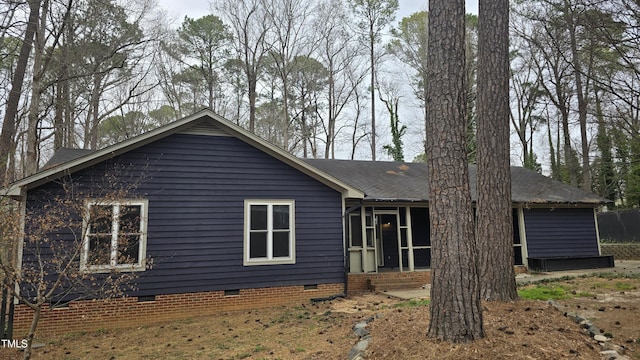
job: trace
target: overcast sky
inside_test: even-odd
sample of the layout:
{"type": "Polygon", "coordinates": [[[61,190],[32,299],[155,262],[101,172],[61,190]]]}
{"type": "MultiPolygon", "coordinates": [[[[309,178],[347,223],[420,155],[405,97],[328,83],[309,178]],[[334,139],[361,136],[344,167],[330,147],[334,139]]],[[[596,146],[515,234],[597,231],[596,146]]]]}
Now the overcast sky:
{"type": "MultiPolygon", "coordinates": [[[[166,9],[171,18],[175,21],[174,25],[178,26],[181,22],[185,15],[193,18],[199,18],[209,13],[209,5],[210,1],[196,0],[158,0],[159,7],[166,9]]],[[[418,11],[427,10],[427,0],[399,0],[399,10],[396,16],[396,22],[409,15],[418,11]]],[[[466,9],[467,13],[472,13],[477,14],[478,8],[478,0],[466,0],[466,9]]]]}
{"type": "MultiPolygon", "coordinates": [[[[406,88],[400,111],[404,124],[408,126],[407,135],[403,138],[406,159],[410,161],[419,153],[423,152],[424,123],[422,112],[417,105],[411,94],[413,90],[406,88]]],[[[159,6],[166,10],[174,28],[178,27],[186,16],[197,19],[210,13],[210,1],[204,0],[158,0],[159,6]]],[[[396,20],[392,25],[396,26],[401,19],[419,11],[427,10],[427,0],[399,0],[399,9],[396,15],[396,20]]],[[[379,115],[381,124],[377,125],[379,132],[382,136],[378,137],[379,148],[378,153],[382,160],[388,159],[381,149],[382,145],[389,142],[386,126],[387,121],[383,106],[379,105],[379,115]]],[[[466,0],[466,13],[478,14],[478,0],[466,0]]],[[[359,146],[357,157],[364,159],[371,155],[367,144],[359,146]]],[[[337,149],[336,158],[345,158],[350,154],[344,149],[337,149]]],[[[396,70],[398,79],[402,79],[406,75],[398,68],[396,70]]]]}

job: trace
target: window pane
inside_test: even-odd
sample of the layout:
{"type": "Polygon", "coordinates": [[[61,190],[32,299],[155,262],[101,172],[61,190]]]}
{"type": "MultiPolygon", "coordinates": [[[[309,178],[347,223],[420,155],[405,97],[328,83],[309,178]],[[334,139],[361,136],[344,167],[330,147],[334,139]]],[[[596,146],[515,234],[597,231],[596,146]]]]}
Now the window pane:
{"type": "Polygon", "coordinates": [[[405,226],[407,225],[406,218],[406,208],[401,207],[399,208],[400,226],[405,226]]]}
{"type": "Polygon", "coordinates": [[[87,265],[110,265],[111,247],[111,235],[101,235],[99,236],[89,236],[89,249],[87,259],[87,265]]]}
{"type": "Polygon", "coordinates": [[[430,236],[429,213],[427,208],[410,208],[411,216],[411,222],[412,236],[413,246],[430,246],[430,236]]]}
{"type": "Polygon", "coordinates": [[[267,230],[267,205],[251,205],[250,212],[250,230],[267,230]]]}
{"type": "Polygon", "coordinates": [[[90,218],[89,222],[90,226],[89,233],[94,234],[111,234],[112,224],[112,210],[113,212],[112,206],[102,205],[92,205],[90,208],[90,218]]]}
{"type": "Polygon", "coordinates": [[[363,243],[362,239],[362,235],[361,216],[359,215],[351,215],[350,218],[351,246],[356,247],[361,247],[363,243]]]}
{"type": "Polygon", "coordinates": [[[289,205],[273,205],[273,229],[289,229],[289,205]]]}
{"type": "Polygon", "coordinates": [[[273,257],[290,257],[289,244],[289,231],[283,231],[279,232],[273,232],[273,257]]]}
{"type": "Polygon", "coordinates": [[[406,228],[402,228],[400,229],[401,235],[401,246],[403,247],[407,247],[408,245],[407,239],[408,239],[407,229],[406,228]]]}
{"type": "Polygon", "coordinates": [[[518,219],[517,210],[514,210],[513,213],[513,228],[514,240],[514,244],[520,244],[521,242],[520,236],[518,219]]]}
{"type": "Polygon", "coordinates": [[[137,264],[139,261],[139,245],[140,235],[120,235],[118,238],[118,253],[117,264],[137,264]]]}
{"type": "Polygon", "coordinates": [[[414,249],[414,267],[417,268],[429,268],[430,266],[431,254],[431,250],[429,249],[414,249]]]}
{"type": "Polygon", "coordinates": [[[372,229],[366,229],[367,242],[367,246],[370,247],[374,247],[374,230],[372,229]]]}
{"type": "Polygon", "coordinates": [[[267,258],[267,232],[250,232],[249,256],[251,258],[267,258]]]}
{"type": "Polygon", "coordinates": [[[523,265],[522,251],[521,246],[514,246],[514,265],[523,265]]]}
{"type": "Polygon", "coordinates": [[[127,205],[120,207],[119,224],[119,233],[140,233],[141,205],[127,205]]]}

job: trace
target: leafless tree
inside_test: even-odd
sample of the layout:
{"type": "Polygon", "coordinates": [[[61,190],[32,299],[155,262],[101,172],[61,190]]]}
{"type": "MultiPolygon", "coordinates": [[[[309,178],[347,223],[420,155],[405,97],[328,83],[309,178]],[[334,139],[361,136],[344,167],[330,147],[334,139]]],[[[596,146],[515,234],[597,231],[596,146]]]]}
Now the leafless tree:
{"type": "MultiPolygon", "coordinates": [[[[104,177],[105,185],[99,189],[86,190],[70,177],[58,180],[55,193],[48,194],[41,191],[39,200],[19,203],[5,196],[0,197],[0,214],[1,218],[0,235],[3,240],[0,261],[0,276],[4,281],[2,285],[12,297],[32,310],[33,315],[26,338],[28,342],[24,352],[24,359],[30,359],[34,336],[43,313],[70,301],[89,299],[108,299],[122,296],[125,292],[135,288],[136,273],[122,267],[112,268],[105,272],[96,272],[85,269],[80,265],[83,252],[91,238],[92,227],[100,226],[101,222],[110,221],[112,216],[110,205],[131,197],[139,179],[133,179],[127,186],[117,182],[119,175],[124,169],[115,169],[104,177]],[[101,206],[89,206],[88,199],[99,199],[101,206]]],[[[128,237],[118,237],[119,250],[137,246],[138,242],[124,243],[128,237]]],[[[132,261],[124,249],[118,256],[118,263],[128,263],[132,261]]],[[[109,259],[92,257],[88,260],[98,264],[109,263],[109,259]]],[[[109,251],[99,251],[94,242],[96,256],[111,256],[109,251]]],[[[140,215],[128,217],[132,223],[140,223],[140,215]]],[[[151,266],[151,259],[142,259],[142,265],[147,267],[151,266]]]]}

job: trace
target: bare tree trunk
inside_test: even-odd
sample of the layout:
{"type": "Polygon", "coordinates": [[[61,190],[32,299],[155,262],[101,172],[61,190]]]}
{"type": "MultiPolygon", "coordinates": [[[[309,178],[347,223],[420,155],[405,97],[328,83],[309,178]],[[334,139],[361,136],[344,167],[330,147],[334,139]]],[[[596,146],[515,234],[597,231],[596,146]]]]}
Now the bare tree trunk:
{"type": "Polygon", "coordinates": [[[42,6],[42,15],[40,19],[40,23],[36,33],[34,53],[33,68],[32,87],[28,119],[26,146],[27,148],[24,168],[26,176],[34,174],[38,171],[39,163],[39,149],[40,141],[38,128],[39,126],[40,114],[39,109],[41,96],[43,91],[42,79],[45,67],[44,63],[45,39],[45,34],[47,22],[47,10],[49,6],[49,0],[45,0],[42,6]]]}
{"type": "Polygon", "coordinates": [[[565,0],[564,3],[565,8],[564,13],[568,27],[570,41],[572,61],[575,72],[576,94],[578,105],[578,113],[581,139],[582,161],[582,188],[586,191],[591,191],[591,174],[589,156],[589,146],[587,136],[587,100],[584,98],[587,91],[583,85],[582,76],[582,61],[578,53],[576,34],[576,21],[573,10],[569,1],[565,0]]]}
{"type": "Polygon", "coordinates": [[[12,82],[0,136],[0,186],[6,182],[13,180],[14,169],[7,169],[7,165],[11,156],[12,158],[15,147],[14,140],[17,128],[17,113],[25,75],[28,64],[31,51],[33,44],[33,40],[40,16],[41,0],[28,0],[30,10],[29,17],[12,82]],[[6,174],[10,174],[7,178],[6,174]]]}
{"type": "Polygon", "coordinates": [[[551,168],[551,177],[558,180],[561,179],[560,174],[557,158],[556,151],[554,147],[552,134],[551,129],[551,125],[549,121],[547,124],[547,133],[549,148],[551,168]]]}
{"type": "Polygon", "coordinates": [[[371,141],[372,161],[376,161],[376,134],[375,101],[375,64],[374,49],[375,43],[374,30],[373,28],[375,24],[371,23],[370,28],[370,50],[371,86],[370,92],[371,100],[371,141]]]}
{"type": "Polygon", "coordinates": [[[33,342],[39,321],[40,321],[42,308],[42,304],[39,304],[33,308],[34,312],[30,326],[27,336],[27,347],[24,349],[23,360],[27,360],[31,359],[33,342]]]}
{"type": "Polygon", "coordinates": [[[235,38],[235,44],[236,50],[244,62],[244,70],[246,77],[248,89],[249,109],[249,132],[255,133],[256,106],[257,92],[256,88],[258,79],[259,72],[262,71],[262,63],[268,47],[265,43],[265,38],[268,28],[266,18],[266,10],[264,2],[259,0],[248,0],[240,2],[233,0],[217,1],[218,9],[222,12],[230,25],[235,38]]]}
{"type": "MultiPolygon", "coordinates": [[[[509,116],[510,112],[509,101],[509,9],[508,0],[479,0],[479,10],[477,108],[477,183],[476,236],[479,258],[478,264],[481,282],[481,295],[483,299],[495,301],[509,301],[517,299],[514,265],[513,244],[513,223],[511,193],[509,116]]],[[[526,141],[522,143],[526,154],[526,141]]]]}
{"type": "Polygon", "coordinates": [[[465,11],[464,0],[429,1],[429,27],[427,105],[427,138],[426,151],[429,176],[430,222],[432,242],[432,277],[430,319],[428,336],[456,343],[467,342],[484,337],[480,292],[473,224],[473,217],[469,183],[466,146],[465,55],[465,11]]]}

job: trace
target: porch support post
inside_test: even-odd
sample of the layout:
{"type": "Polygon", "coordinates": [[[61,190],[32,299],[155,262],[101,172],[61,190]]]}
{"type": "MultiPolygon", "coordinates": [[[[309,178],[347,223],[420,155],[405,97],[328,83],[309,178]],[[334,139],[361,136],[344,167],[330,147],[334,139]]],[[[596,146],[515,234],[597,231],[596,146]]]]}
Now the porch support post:
{"type": "Polygon", "coordinates": [[[528,270],[528,254],[526,234],[526,229],[524,215],[523,206],[519,206],[517,214],[518,214],[518,229],[520,233],[521,247],[521,251],[523,259],[523,264],[528,270]]]}
{"type": "Polygon", "coordinates": [[[360,217],[361,221],[362,247],[361,253],[363,272],[365,273],[369,273],[368,264],[368,243],[366,227],[366,215],[365,206],[361,206],[360,211],[361,216],[360,217]]]}
{"type": "Polygon", "coordinates": [[[596,234],[597,243],[598,247],[598,255],[602,255],[601,248],[600,238],[599,231],[599,227],[597,215],[597,208],[594,207],[593,209],[594,217],[594,222],[596,234]]]}
{"type": "Polygon", "coordinates": [[[408,260],[409,270],[411,272],[415,271],[414,264],[414,258],[412,238],[412,225],[410,213],[410,207],[405,207],[404,210],[406,215],[407,235],[408,256],[408,260]]]}

